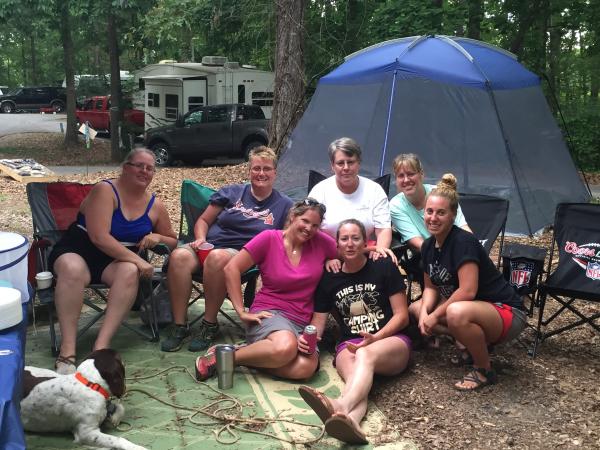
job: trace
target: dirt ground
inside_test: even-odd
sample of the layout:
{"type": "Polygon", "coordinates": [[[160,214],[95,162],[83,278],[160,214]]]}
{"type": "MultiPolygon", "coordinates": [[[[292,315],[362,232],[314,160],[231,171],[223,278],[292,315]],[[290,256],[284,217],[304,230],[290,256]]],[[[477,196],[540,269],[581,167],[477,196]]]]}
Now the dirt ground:
{"type": "MultiPolygon", "coordinates": [[[[398,430],[401,435],[414,441],[423,449],[488,448],[509,449],[583,449],[600,448],[600,336],[589,327],[581,328],[550,338],[541,345],[536,358],[532,359],[527,353],[534,336],[532,328],[524,332],[520,343],[496,348],[492,363],[499,375],[499,383],[478,392],[464,393],[455,391],[451,385],[463,376],[463,368],[452,366],[450,359],[454,352],[453,345],[443,340],[440,348],[415,351],[411,367],[404,375],[389,379],[376,379],[371,396],[387,418],[387,426],[398,430]]],[[[182,179],[191,178],[213,187],[246,179],[246,165],[238,166],[160,169],[156,174],[152,188],[167,205],[176,230],[179,222],[179,187],[182,179]]],[[[49,150],[35,152],[35,159],[42,164],[83,164],[88,155],[82,150],[66,156],[60,149],[60,140],[55,135],[45,136],[18,135],[0,138],[0,158],[17,158],[31,156],[32,151],[4,153],[2,147],[34,148],[38,146],[49,150]]],[[[0,229],[15,231],[32,236],[31,221],[24,185],[5,177],[0,177],[0,229]]],[[[105,173],[91,176],[70,176],[61,179],[84,182],[94,182],[117,174],[105,173]]],[[[91,156],[98,164],[108,162],[109,147],[98,145],[91,156]]],[[[550,234],[539,237],[518,239],[519,242],[542,246],[549,245],[550,234]]],[[[600,312],[600,304],[587,304],[587,311],[600,312]]],[[[595,184],[600,184],[600,175],[592,174],[588,179],[595,184]]],[[[537,308],[529,322],[533,325],[537,323],[537,308]]]]}

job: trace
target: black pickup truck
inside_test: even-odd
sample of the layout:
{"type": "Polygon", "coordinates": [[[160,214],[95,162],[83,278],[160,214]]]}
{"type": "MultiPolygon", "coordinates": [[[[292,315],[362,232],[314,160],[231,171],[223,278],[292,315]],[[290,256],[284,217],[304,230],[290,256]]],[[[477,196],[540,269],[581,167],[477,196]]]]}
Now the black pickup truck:
{"type": "Polygon", "coordinates": [[[175,124],[149,129],[145,135],[145,145],[156,153],[156,165],[161,166],[168,166],[175,160],[181,160],[187,162],[200,163],[203,159],[219,157],[243,157],[247,159],[250,150],[260,145],[266,145],[268,141],[268,122],[260,106],[239,104],[223,104],[196,108],[178,119],[175,124]]]}

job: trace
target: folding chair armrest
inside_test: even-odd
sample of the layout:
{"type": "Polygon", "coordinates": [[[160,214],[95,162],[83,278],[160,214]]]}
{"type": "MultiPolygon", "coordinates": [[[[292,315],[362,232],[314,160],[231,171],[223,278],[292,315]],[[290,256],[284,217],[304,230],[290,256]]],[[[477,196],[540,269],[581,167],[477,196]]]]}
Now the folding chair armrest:
{"type": "Polygon", "coordinates": [[[171,251],[171,250],[166,244],[160,243],[155,246],[149,249],[150,250],[154,253],[161,256],[170,255],[171,251]]]}

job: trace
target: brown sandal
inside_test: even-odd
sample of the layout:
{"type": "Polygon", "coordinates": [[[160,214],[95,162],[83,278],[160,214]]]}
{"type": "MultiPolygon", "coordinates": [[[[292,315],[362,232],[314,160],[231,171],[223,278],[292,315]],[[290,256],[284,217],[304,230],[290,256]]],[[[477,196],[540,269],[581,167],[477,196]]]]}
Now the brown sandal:
{"type": "Polygon", "coordinates": [[[58,355],[55,361],[55,370],[58,374],[63,375],[67,375],[72,374],[76,372],[76,355],[66,356],[58,355]]]}
{"type": "Polygon", "coordinates": [[[324,424],[334,413],[334,409],[329,399],[322,393],[308,386],[301,386],[297,389],[303,399],[313,410],[318,416],[324,424]]]}
{"type": "Polygon", "coordinates": [[[337,413],[326,421],[325,428],[327,434],[341,441],[349,444],[362,445],[368,444],[368,441],[363,431],[358,427],[355,424],[346,414],[337,413]]]}

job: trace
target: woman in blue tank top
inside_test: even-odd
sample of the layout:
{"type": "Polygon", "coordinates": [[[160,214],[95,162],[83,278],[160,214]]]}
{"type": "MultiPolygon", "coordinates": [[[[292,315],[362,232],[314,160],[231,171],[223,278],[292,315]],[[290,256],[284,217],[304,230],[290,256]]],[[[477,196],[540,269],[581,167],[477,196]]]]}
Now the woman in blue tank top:
{"type": "Polygon", "coordinates": [[[92,350],[108,348],[115,332],[130,310],[136,298],[140,277],[152,277],[154,267],[137,254],[140,249],[152,248],[161,242],[173,249],[178,243],[168,213],[163,203],[147,190],[155,171],[154,155],[150,150],[138,148],[129,153],[122,166],[122,174],[115,180],[104,180],[96,184],[82,203],[77,219],[70,227],[64,237],[56,244],[49,258],[49,264],[56,276],[55,302],[62,336],[60,352],[55,365],[57,372],[62,374],[75,373],[77,324],[83,304],[84,287],[93,283],[103,283],[110,286],[105,317],[92,350]]]}

